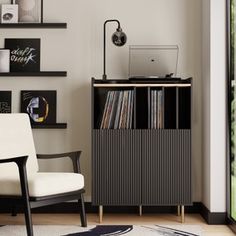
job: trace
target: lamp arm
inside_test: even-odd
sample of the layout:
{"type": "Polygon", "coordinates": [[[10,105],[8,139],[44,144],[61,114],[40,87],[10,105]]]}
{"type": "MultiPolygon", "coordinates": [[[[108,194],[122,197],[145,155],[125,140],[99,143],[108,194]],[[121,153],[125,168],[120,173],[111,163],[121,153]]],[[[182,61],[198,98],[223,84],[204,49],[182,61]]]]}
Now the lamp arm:
{"type": "Polygon", "coordinates": [[[106,70],[106,24],[110,22],[117,22],[118,26],[118,30],[120,27],[120,22],[118,20],[114,19],[110,20],[106,20],[104,23],[103,30],[104,35],[103,40],[104,38],[103,51],[103,80],[106,80],[107,79],[106,70]]]}
{"type": "Polygon", "coordinates": [[[104,23],[104,28],[105,28],[107,23],[112,22],[117,22],[118,26],[119,29],[120,27],[120,22],[119,21],[115,19],[110,19],[112,20],[106,20],[104,23]]]}

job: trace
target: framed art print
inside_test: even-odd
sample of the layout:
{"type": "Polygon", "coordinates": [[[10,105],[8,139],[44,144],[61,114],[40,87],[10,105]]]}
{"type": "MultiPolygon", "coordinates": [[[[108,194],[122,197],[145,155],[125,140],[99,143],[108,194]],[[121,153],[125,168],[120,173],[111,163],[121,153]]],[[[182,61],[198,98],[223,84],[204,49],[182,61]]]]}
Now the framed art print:
{"type": "Polygon", "coordinates": [[[31,39],[27,38],[26,39],[22,38],[19,39],[15,38],[9,38],[5,39],[5,48],[10,50],[10,71],[13,72],[39,72],[40,70],[40,39],[36,38],[31,39]]]}
{"type": "Polygon", "coordinates": [[[11,108],[12,92],[10,91],[0,91],[0,113],[11,113],[11,108]]]}
{"type": "Polygon", "coordinates": [[[30,91],[29,90],[25,91],[21,91],[21,112],[24,113],[28,113],[32,124],[55,124],[56,122],[56,91],[45,90],[34,90],[30,91]]]}

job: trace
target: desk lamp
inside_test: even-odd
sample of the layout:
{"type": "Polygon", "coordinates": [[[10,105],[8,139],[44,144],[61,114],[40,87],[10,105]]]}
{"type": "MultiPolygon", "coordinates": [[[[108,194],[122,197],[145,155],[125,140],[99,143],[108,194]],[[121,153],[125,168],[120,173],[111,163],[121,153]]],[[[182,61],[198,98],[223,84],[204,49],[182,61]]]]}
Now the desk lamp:
{"type": "Polygon", "coordinates": [[[103,53],[104,65],[103,80],[105,80],[107,79],[106,70],[106,24],[110,22],[117,22],[118,26],[118,27],[111,37],[113,44],[119,47],[124,46],[127,40],[127,37],[125,33],[122,30],[120,26],[120,22],[118,20],[114,19],[112,20],[106,20],[104,23],[104,44],[103,53]]]}

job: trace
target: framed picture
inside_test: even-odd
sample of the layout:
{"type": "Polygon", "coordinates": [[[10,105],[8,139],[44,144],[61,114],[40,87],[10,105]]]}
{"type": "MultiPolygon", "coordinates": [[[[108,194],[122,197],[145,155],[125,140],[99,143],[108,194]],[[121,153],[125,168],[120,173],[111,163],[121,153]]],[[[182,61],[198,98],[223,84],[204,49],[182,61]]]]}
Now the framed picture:
{"type": "Polygon", "coordinates": [[[24,113],[28,113],[32,124],[55,124],[56,122],[56,91],[45,90],[34,90],[30,91],[26,90],[28,91],[21,91],[21,112],[24,113]]]}
{"type": "Polygon", "coordinates": [[[2,4],[1,7],[1,23],[18,23],[18,5],[16,4],[2,4]]]}
{"type": "Polygon", "coordinates": [[[41,22],[41,18],[42,0],[15,0],[15,3],[18,4],[19,10],[19,22],[24,23],[39,23],[41,22]]]}
{"type": "Polygon", "coordinates": [[[0,91],[0,113],[11,113],[11,108],[12,92],[10,91],[0,91]]]}
{"type": "Polygon", "coordinates": [[[22,38],[18,39],[6,38],[5,41],[5,48],[10,50],[10,71],[13,72],[39,72],[40,70],[40,39],[36,38],[30,39],[24,39],[22,38]]]}
{"type": "Polygon", "coordinates": [[[0,49],[0,72],[9,72],[10,70],[10,50],[8,49],[0,49]]]}

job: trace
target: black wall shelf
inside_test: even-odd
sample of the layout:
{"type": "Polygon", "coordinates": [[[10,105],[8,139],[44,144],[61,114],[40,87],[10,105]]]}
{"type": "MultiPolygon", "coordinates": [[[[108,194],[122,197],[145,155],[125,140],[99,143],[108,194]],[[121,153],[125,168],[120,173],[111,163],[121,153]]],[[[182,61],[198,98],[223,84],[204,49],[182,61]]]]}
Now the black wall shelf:
{"type": "Polygon", "coordinates": [[[67,72],[65,71],[42,71],[38,72],[14,72],[4,73],[0,73],[0,77],[45,77],[43,76],[48,77],[65,77],[67,76],[67,72]]]}
{"type": "Polygon", "coordinates": [[[57,123],[53,124],[45,124],[41,125],[43,124],[37,125],[31,125],[33,129],[66,129],[67,127],[67,123],[57,123]]]}
{"type": "Polygon", "coordinates": [[[67,27],[67,23],[14,23],[10,24],[0,24],[0,28],[10,28],[8,29],[15,28],[15,29],[17,28],[21,29],[24,28],[35,29],[40,28],[57,29],[66,29],[67,27]]]}

